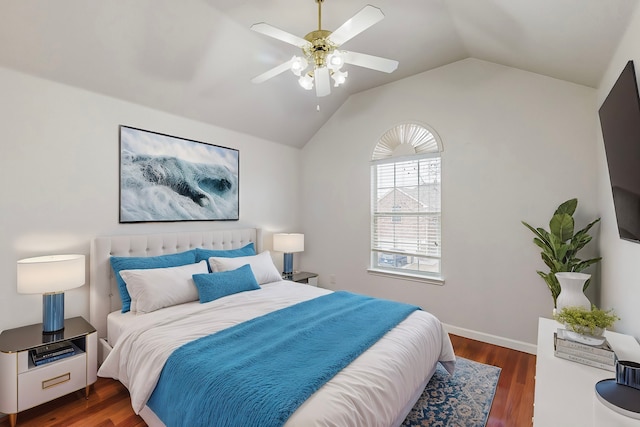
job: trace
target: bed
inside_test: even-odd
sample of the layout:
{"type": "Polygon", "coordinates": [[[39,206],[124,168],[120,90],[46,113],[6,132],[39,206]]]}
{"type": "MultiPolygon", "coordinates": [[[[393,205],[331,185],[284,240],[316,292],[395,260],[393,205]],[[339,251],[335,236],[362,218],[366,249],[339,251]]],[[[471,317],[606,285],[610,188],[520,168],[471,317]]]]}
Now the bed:
{"type": "MultiPolygon", "coordinates": [[[[196,300],[145,312],[121,312],[123,300],[110,261],[111,257],[153,257],[182,253],[198,248],[228,251],[253,246],[257,255],[246,259],[265,259],[260,229],[243,229],[200,232],[105,236],[95,238],[91,245],[90,270],[90,321],[97,330],[100,340],[99,351],[100,375],[121,381],[131,393],[133,409],[152,427],[174,424],[162,412],[163,403],[157,404],[155,395],[160,395],[158,382],[178,351],[210,338],[217,338],[238,327],[265,320],[306,305],[315,304],[315,310],[330,299],[362,297],[272,278],[263,278],[258,289],[226,295],[203,304],[196,300]]],[[[426,311],[416,310],[411,312],[324,383],[320,384],[285,420],[288,427],[317,425],[396,426],[401,424],[420,396],[439,363],[452,373],[456,358],[447,334],[439,321],[426,311]]],[[[308,354],[310,362],[319,360],[315,352],[308,354]]],[[[252,263],[254,273],[259,270],[252,263]]],[[[235,341],[231,347],[242,343],[235,341]]]]}

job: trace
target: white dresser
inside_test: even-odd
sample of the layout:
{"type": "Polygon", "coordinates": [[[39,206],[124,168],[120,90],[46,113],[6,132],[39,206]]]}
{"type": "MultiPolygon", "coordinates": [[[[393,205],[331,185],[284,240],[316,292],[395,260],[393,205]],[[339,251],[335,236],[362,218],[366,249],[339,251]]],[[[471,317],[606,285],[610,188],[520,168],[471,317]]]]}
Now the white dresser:
{"type": "MultiPolygon", "coordinates": [[[[615,373],[562,359],[554,356],[554,340],[553,333],[562,325],[552,319],[540,318],[538,328],[535,398],[533,427],[640,427],[640,421],[619,414],[604,406],[596,397],[595,384],[602,379],[615,378],[615,373]]],[[[628,360],[640,362],[640,344],[631,336],[607,331],[605,335],[620,360],[628,360]]]]}

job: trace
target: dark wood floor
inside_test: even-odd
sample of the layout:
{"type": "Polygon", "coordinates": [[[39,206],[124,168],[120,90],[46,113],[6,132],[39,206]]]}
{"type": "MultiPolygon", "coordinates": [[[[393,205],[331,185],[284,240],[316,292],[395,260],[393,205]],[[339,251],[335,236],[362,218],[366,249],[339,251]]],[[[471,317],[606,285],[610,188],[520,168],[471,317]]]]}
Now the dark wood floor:
{"type": "MultiPolygon", "coordinates": [[[[501,347],[450,335],[457,356],[500,367],[502,370],[487,427],[500,427],[505,426],[528,427],[532,425],[534,391],[535,356],[501,347]]],[[[84,399],[84,390],[63,397],[33,409],[18,414],[18,427],[143,427],[147,425],[131,409],[129,395],[126,389],[118,381],[100,378],[93,387],[88,400],[84,399]]],[[[9,427],[9,422],[7,417],[0,422],[0,427],[9,427]]]]}
{"type": "Polygon", "coordinates": [[[486,427],[532,427],[533,412],[535,368],[536,359],[534,355],[452,335],[450,335],[456,355],[462,357],[502,368],[492,407],[486,427]]]}

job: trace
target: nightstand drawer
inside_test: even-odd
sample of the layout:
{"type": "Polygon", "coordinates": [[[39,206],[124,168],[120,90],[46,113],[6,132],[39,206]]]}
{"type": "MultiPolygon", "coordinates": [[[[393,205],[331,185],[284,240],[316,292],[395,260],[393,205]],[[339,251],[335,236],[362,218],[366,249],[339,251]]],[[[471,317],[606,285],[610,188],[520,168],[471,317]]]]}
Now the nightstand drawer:
{"type": "Polygon", "coordinates": [[[83,353],[61,360],[53,362],[37,367],[32,368],[18,375],[18,411],[22,411],[83,388],[87,385],[87,373],[86,354],[83,353]]]}

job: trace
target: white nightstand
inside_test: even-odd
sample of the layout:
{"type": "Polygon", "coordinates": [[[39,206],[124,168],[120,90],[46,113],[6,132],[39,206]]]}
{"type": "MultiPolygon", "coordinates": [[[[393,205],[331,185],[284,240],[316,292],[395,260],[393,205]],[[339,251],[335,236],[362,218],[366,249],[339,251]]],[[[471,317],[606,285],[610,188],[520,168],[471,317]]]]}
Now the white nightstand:
{"type": "MultiPolygon", "coordinates": [[[[619,427],[640,426],[640,421],[619,414],[604,406],[596,397],[595,384],[602,379],[615,378],[615,373],[559,358],[554,356],[554,342],[553,333],[563,325],[551,319],[540,318],[538,329],[534,414],[534,427],[605,427],[614,426],[619,427]]],[[[640,345],[632,336],[606,331],[605,335],[619,359],[640,362],[640,345]]]]}
{"type": "Polygon", "coordinates": [[[56,334],[46,335],[42,334],[42,323],[3,331],[0,335],[0,412],[9,414],[10,426],[15,427],[18,413],[85,387],[85,398],[89,395],[90,385],[97,381],[97,332],[82,316],[69,319],[65,319],[64,330],[56,334]],[[72,356],[38,366],[34,365],[29,355],[30,351],[42,346],[61,341],[71,341],[79,350],[72,356]]]}

